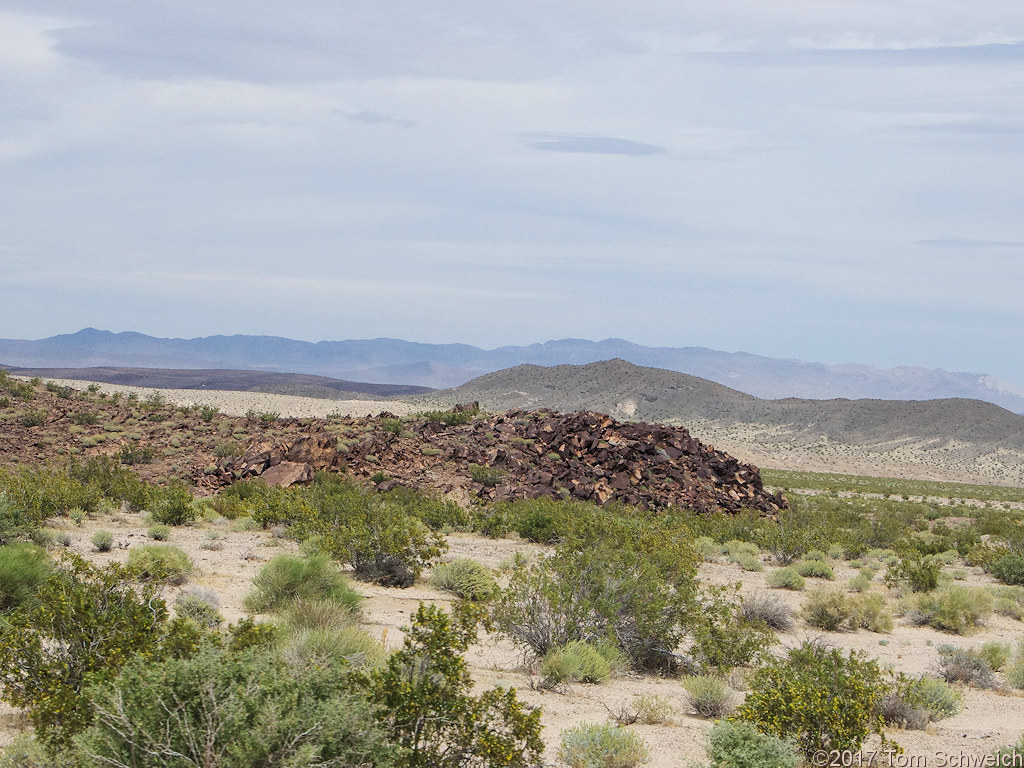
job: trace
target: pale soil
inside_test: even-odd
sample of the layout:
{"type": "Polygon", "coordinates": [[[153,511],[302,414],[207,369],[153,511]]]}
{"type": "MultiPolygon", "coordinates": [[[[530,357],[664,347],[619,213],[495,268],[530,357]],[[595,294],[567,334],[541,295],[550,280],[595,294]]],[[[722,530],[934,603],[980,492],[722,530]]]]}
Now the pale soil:
{"type": "MultiPolygon", "coordinates": [[[[655,694],[668,700],[677,711],[671,725],[630,725],[650,746],[652,768],[676,768],[704,758],[704,736],[712,723],[693,714],[678,679],[626,674],[599,686],[578,684],[559,692],[534,689],[522,654],[505,639],[484,635],[466,656],[479,690],[496,685],[516,687],[525,703],[542,707],[547,764],[556,766],[559,731],[580,723],[608,722],[610,712],[628,708],[638,695],[655,694]]],[[[165,588],[164,595],[170,605],[180,592],[199,588],[216,592],[222,614],[231,622],[246,615],[242,603],[260,566],[276,555],[297,550],[296,543],[262,530],[235,531],[228,521],[219,521],[172,529],[168,543],[187,551],[197,569],[185,586],[165,588]]],[[[994,614],[981,631],[967,638],[898,623],[891,635],[867,632],[821,633],[798,620],[794,631],[780,635],[780,648],[791,647],[810,637],[819,637],[840,648],[860,650],[908,675],[935,674],[939,646],[946,643],[967,649],[992,639],[1015,644],[1024,625],[994,614]]],[[[965,712],[931,726],[928,732],[914,731],[892,734],[911,755],[926,755],[931,766],[940,751],[982,755],[1017,739],[1024,728],[1024,697],[1018,692],[967,691],[965,712]]],[[[452,595],[432,589],[425,578],[409,589],[394,589],[352,582],[366,600],[363,609],[366,629],[392,650],[401,644],[405,628],[421,601],[450,606],[452,595]]],[[[143,514],[117,513],[85,520],[80,527],[63,518],[55,527],[72,537],[71,550],[97,563],[125,560],[131,548],[150,542],[143,514]],[[97,553],[89,542],[94,532],[109,529],[116,537],[112,552],[97,553]]],[[[490,539],[468,534],[449,535],[449,550],[443,558],[471,557],[498,571],[517,553],[534,560],[547,548],[516,539],[490,539]]],[[[725,562],[702,565],[701,578],[708,584],[742,583],[743,593],[766,591],[765,578],[772,565],[763,572],[748,572],[725,562]]],[[[7,743],[26,722],[6,706],[0,710],[0,744],[7,743]]],[[[806,593],[769,590],[797,611],[806,593]]],[[[841,588],[857,571],[837,562],[835,588],[841,588]]],[[[968,569],[967,585],[983,585],[992,581],[976,569],[968,569]]],[[[736,702],[742,700],[743,674],[733,674],[736,702]]],[[[886,591],[878,580],[872,589],[886,591]]]]}

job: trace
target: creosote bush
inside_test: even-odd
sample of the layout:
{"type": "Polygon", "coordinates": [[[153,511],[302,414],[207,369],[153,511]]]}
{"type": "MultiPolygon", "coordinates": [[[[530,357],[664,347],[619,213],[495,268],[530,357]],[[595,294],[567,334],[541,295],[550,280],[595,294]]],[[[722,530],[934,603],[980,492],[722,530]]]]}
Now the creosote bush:
{"type": "Polygon", "coordinates": [[[736,714],[737,718],[751,723],[763,732],[794,741],[800,752],[809,758],[816,750],[857,750],[870,733],[880,734],[885,742],[877,707],[890,687],[876,661],[867,659],[863,653],[851,652],[846,657],[839,651],[806,641],[781,659],[767,662],[754,673],[747,698],[736,714]]]}

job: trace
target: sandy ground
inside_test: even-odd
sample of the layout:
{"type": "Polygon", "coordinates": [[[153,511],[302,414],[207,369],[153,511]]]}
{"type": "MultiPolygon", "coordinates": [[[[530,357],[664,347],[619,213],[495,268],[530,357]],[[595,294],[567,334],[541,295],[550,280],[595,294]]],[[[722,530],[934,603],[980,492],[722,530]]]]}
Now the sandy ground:
{"type": "MultiPolygon", "coordinates": [[[[651,768],[677,768],[704,759],[704,738],[712,723],[694,714],[678,679],[627,674],[602,685],[577,684],[559,692],[536,689],[521,652],[504,639],[484,635],[466,656],[479,690],[496,685],[516,687],[522,700],[542,708],[547,765],[557,765],[559,732],[578,723],[609,722],[609,712],[628,708],[638,695],[659,695],[676,710],[671,724],[629,726],[646,740],[651,752],[651,768]]],[[[164,596],[170,605],[182,591],[214,590],[223,616],[234,622],[246,614],[241,604],[259,567],[276,555],[297,550],[295,543],[263,530],[237,530],[230,521],[221,520],[172,529],[168,543],[186,550],[195,564],[196,571],[185,586],[165,588],[164,596]]],[[[991,639],[1015,644],[1024,625],[1000,616],[993,616],[981,631],[967,638],[898,623],[891,635],[866,632],[820,633],[798,620],[793,631],[780,635],[780,648],[795,646],[807,637],[819,637],[840,648],[860,650],[909,675],[935,674],[940,644],[971,648],[991,639]]],[[[1024,696],[1019,692],[967,691],[965,712],[920,731],[893,733],[910,755],[926,755],[928,765],[934,765],[940,752],[980,755],[1018,738],[1024,726],[1024,696]]],[[[405,627],[421,601],[450,606],[452,595],[431,588],[425,578],[407,590],[353,583],[366,600],[363,608],[366,629],[392,650],[401,644],[405,627]]],[[[149,541],[143,514],[121,513],[85,520],[80,527],[63,518],[56,528],[72,538],[69,549],[97,563],[125,560],[131,548],[149,541]],[[109,553],[96,552],[89,541],[97,530],[113,531],[116,545],[109,553]]],[[[517,553],[535,560],[546,548],[514,538],[493,540],[470,534],[449,535],[449,550],[443,558],[471,557],[498,571],[517,553]]],[[[708,584],[741,583],[744,594],[767,591],[765,579],[772,566],[761,572],[747,572],[730,563],[709,563],[701,567],[701,578],[708,584]]],[[[0,745],[26,725],[23,717],[9,708],[0,708],[0,745]]],[[[770,590],[797,611],[806,593],[770,590]]],[[[837,589],[857,572],[842,563],[835,563],[837,589]]],[[[992,583],[979,570],[969,568],[965,585],[992,583]]],[[[743,700],[742,675],[733,675],[736,702],[743,700]]],[[[872,589],[885,592],[879,580],[872,589]]]]}
{"type": "Polygon", "coordinates": [[[135,393],[141,400],[157,392],[169,402],[178,405],[208,404],[218,407],[223,413],[234,416],[244,416],[250,410],[261,412],[277,412],[283,417],[310,418],[325,418],[329,413],[347,416],[375,416],[386,410],[400,417],[423,409],[401,401],[391,400],[334,400],[265,393],[210,390],[162,389],[116,385],[74,380],[52,380],[59,384],[83,390],[92,385],[98,386],[100,392],[111,394],[119,391],[124,395],[135,393]]]}

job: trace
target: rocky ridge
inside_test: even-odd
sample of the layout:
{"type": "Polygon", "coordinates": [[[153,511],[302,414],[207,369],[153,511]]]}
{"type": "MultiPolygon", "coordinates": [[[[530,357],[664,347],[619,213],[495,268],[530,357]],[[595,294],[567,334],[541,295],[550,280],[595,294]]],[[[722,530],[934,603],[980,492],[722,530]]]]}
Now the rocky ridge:
{"type": "MultiPolygon", "coordinates": [[[[213,473],[207,470],[193,478],[197,484],[213,487],[256,476],[278,485],[307,482],[317,470],[340,471],[375,480],[381,491],[400,485],[432,489],[465,500],[472,498],[493,501],[543,497],[585,500],[601,504],[614,501],[647,509],[689,507],[705,513],[719,511],[734,513],[748,507],[770,515],[787,505],[784,498],[764,491],[758,469],[696,440],[684,427],[617,421],[606,415],[588,411],[570,413],[510,411],[447,425],[441,418],[422,418],[401,422],[384,412],[376,419],[348,419],[341,423],[343,431],[357,430],[358,438],[342,441],[321,426],[296,439],[252,443],[241,458],[221,460],[213,473]]],[[[475,404],[456,407],[455,413],[475,412],[475,404]]]]}

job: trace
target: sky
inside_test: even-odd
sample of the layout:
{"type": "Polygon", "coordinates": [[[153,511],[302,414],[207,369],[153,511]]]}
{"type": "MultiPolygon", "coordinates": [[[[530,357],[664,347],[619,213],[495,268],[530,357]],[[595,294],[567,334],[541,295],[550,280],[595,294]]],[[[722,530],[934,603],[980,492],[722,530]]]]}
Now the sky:
{"type": "Polygon", "coordinates": [[[992,374],[1019,388],[1024,381],[1024,8],[1020,0],[777,0],[452,2],[109,0],[0,0],[0,337],[35,339],[88,327],[172,337],[244,333],[317,340],[387,337],[491,347],[566,338],[624,338],[645,345],[696,346],[831,363],[922,366],[992,374]]]}

